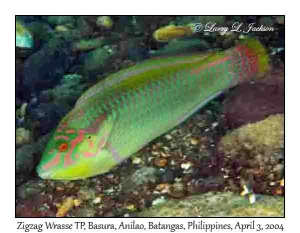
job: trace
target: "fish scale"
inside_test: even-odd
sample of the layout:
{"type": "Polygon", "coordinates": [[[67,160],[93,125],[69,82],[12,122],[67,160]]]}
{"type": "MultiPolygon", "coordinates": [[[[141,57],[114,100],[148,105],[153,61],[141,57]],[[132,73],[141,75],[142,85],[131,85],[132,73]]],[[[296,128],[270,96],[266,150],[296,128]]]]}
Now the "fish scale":
{"type": "Polygon", "coordinates": [[[249,39],[232,49],[220,52],[157,59],[145,62],[121,71],[105,79],[89,89],[79,98],[74,108],[60,123],[57,130],[49,141],[37,170],[40,177],[54,179],[77,179],[84,178],[107,172],[122,161],[132,155],[154,139],[172,129],[227,89],[239,83],[263,76],[267,72],[268,62],[268,57],[262,45],[256,39],[249,39]],[[64,141],[66,132],[63,127],[74,130],[74,134],[69,139],[64,141]]]}
{"type": "MultiPolygon", "coordinates": [[[[229,86],[230,79],[226,82],[219,82],[219,85],[215,84],[214,83],[215,89],[212,94],[212,89],[208,91],[202,90],[200,93],[198,86],[203,86],[207,83],[211,84],[217,81],[217,79],[211,80],[204,80],[211,78],[204,71],[204,75],[189,75],[190,71],[182,72],[182,71],[167,78],[158,81],[158,88],[150,91],[149,86],[150,84],[144,86],[134,98],[133,102],[139,104],[135,107],[138,109],[143,109],[143,111],[136,111],[132,112],[124,110],[121,114],[116,116],[114,127],[108,140],[122,157],[127,157],[145,145],[158,136],[172,128],[183,120],[186,112],[190,112],[194,108],[196,108],[210,96],[219,92],[229,86]],[[189,88],[189,92],[182,91],[181,85],[176,85],[178,80],[187,80],[189,88]],[[158,96],[159,101],[154,104],[156,100],[155,96],[158,96]],[[163,111],[166,114],[156,114],[163,111]],[[199,104],[199,99],[204,100],[199,104]],[[137,131],[142,133],[136,135],[137,131]]],[[[213,72],[207,71],[213,77],[213,72]]],[[[127,108],[128,102],[123,105],[127,108]]],[[[117,106],[117,108],[122,108],[122,106],[117,106]]]]}

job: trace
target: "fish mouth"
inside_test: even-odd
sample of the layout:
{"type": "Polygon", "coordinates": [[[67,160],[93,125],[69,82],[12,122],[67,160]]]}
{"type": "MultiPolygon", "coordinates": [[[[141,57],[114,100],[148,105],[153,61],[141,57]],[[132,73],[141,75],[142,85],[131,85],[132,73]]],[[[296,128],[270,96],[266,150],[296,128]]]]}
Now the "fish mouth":
{"type": "Polygon", "coordinates": [[[75,180],[82,179],[82,177],[73,176],[71,177],[63,177],[57,176],[57,171],[54,171],[50,169],[48,170],[43,169],[39,164],[36,169],[36,172],[38,176],[42,179],[59,180],[67,181],[70,180],[75,180]]]}
{"type": "Polygon", "coordinates": [[[40,166],[37,166],[36,171],[39,177],[43,179],[51,179],[53,176],[53,171],[45,170],[40,166]]]}

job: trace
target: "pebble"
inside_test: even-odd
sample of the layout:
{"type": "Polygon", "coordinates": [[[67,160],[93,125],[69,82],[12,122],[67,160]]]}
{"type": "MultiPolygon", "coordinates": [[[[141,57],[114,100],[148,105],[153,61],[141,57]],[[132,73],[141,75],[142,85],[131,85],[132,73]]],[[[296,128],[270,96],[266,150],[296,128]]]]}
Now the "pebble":
{"type": "Polygon", "coordinates": [[[25,117],[26,113],[26,111],[28,104],[26,103],[24,103],[21,105],[20,112],[19,116],[21,117],[25,117]]]}
{"type": "Polygon", "coordinates": [[[70,209],[74,206],[74,199],[71,197],[67,197],[69,198],[66,198],[63,202],[58,208],[58,210],[56,214],[56,217],[62,217],[66,216],[66,215],[70,209]]]}
{"type": "Polygon", "coordinates": [[[174,172],[171,170],[167,168],[163,175],[161,177],[161,181],[165,183],[172,182],[174,179],[174,172]]]}
{"type": "Polygon", "coordinates": [[[182,182],[175,182],[173,185],[173,191],[176,192],[182,192],[184,190],[184,186],[182,182]]]}
{"type": "Polygon", "coordinates": [[[137,157],[133,159],[132,164],[140,164],[142,161],[142,159],[137,157]]]}
{"type": "Polygon", "coordinates": [[[130,204],[126,206],[126,209],[132,211],[136,210],[136,208],[134,204],[130,204]]]}
{"type": "Polygon", "coordinates": [[[165,167],[167,165],[168,161],[167,159],[163,158],[156,158],[155,160],[155,164],[160,167],[165,167]]]}
{"type": "Polygon", "coordinates": [[[240,35],[238,38],[241,40],[245,39],[246,37],[244,35],[240,35]]]}
{"type": "Polygon", "coordinates": [[[188,162],[186,163],[182,163],[181,166],[182,169],[187,170],[192,166],[192,163],[188,162]]]}
{"type": "Polygon", "coordinates": [[[272,181],[273,182],[269,182],[270,187],[271,186],[275,186],[276,183],[272,181]]]}
{"type": "Polygon", "coordinates": [[[169,152],[170,150],[170,148],[166,146],[164,146],[162,147],[165,152],[169,152]]]}
{"type": "Polygon", "coordinates": [[[74,199],[74,206],[78,207],[78,205],[79,207],[82,202],[80,199],[74,199]]]}
{"type": "Polygon", "coordinates": [[[280,182],[280,186],[283,187],[284,187],[284,180],[283,178],[280,182]]]}
{"type": "Polygon", "coordinates": [[[275,174],[280,175],[281,175],[284,169],[284,165],[282,164],[278,164],[274,166],[273,171],[275,174]]]}
{"type": "Polygon", "coordinates": [[[250,204],[254,204],[256,201],[256,195],[252,193],[250,194],[249,195],[249,200],[250,204]]]}
{"type": "Polygon", "coordinates": [[[58,25],[55,27],[55,31],[58,32],[64,32],[68,31],[68,28],[64,25],[58,25]]]}
{"type": "Polygon", "coordinates": [[[64,188],[59,186],[57,186],[56,189],[58,191],[64,191],[64,188]]]}
{"type": "Polygon", "coordinates": [[[108,29],[112,28],[113,24],[113,23],[112,19],[108,16],[99,16],[98,18],[97,16],[96,22],[97,26],[106,28],[107,29],[108,29]]]}
{"type": "Polygon", "coordinates": [[[166,202],[165,196],[164,198],[163,196],[157,199],[153,200],[152,204],[153,206],[161,204],[166,202]]]}
{"type": "Polygon", "coordinates": [[[159,193],[169,193],[170,191],[170,185],[166,183],[160,183],[162,184],[158,184],[156,187],[157,190],[161,192],[159,193]]]}
{"type": "Polygon", "coordinates": [[[212,128],[214,128],[218,126],[218,122],[214,122],[212,125],[212,128]]]}
{"type": "Polygon", "coordinates": [[[101,203],[102,200],[101,197],[97,197],[93,200],[93,204],[97,204],[101,203]]]}
{"type": "Polygon", "coordinates": [[[193,145],[198,145],[199,144],[199,140],[198,140],[194,138],[192,138],[190,142],[192,146],[193,145]]]}
{"type": "Polygon", "coordinates": [[[174,139],[173,138],[170,134],[166,134],[165,137],[165,139],[170,140],[174,139]]]}
{"type": "Polygon", "coordinates": [[[16,131],[16,145],[20,146],[26,144],[31,143],[32,141],[32,135],[30,131],[24,128],[17,128],[16,131]]]}
{"type": "Polygon", "coordinates": [[[159,152],[155,151],[151,151],[151,154],[155,156],[159,155],[159,152]]]}

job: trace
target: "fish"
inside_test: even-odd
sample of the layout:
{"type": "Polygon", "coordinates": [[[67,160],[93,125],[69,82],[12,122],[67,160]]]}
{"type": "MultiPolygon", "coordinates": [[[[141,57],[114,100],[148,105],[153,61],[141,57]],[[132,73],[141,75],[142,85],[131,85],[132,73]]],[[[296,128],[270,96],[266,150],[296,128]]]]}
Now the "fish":
{"type": "Polygon", "coordinates": [[[264,47],[257,39],[249,38],[244,40],[231,49],[223,51],[200,53],[152,59],[140,63],[126,69],[121,70],[100,81],[83,93],[76,103],[73,109],[61,120],[47,144],[39,164],[36,169],[37,173],[42,179],[63,180],[72,180],[83,179],[109,172],[114,167],[137,152],[146,145],[158,137],[180,124],[212,100],[230,88],[235,86],[239,83],[263,78],[268,71],[269,63],[268,53],[264,47]]]}

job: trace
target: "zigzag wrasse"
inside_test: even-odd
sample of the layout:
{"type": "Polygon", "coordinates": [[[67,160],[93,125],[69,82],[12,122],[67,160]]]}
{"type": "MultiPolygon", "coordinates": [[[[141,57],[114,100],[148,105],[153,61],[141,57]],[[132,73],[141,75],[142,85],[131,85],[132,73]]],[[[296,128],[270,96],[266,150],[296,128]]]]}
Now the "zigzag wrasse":
{"type": "Polygon", "coordinates": [[[40,177],[45,179],[70,180],[86,178],[107,172],[122,161],[132,155],[154,139],[175,127],[225,90],[236,85],[240,82],[247,81],[264,76],[268,69],[268,56],[266,51],[259,41],[252,39],[247,39],[233,48],[222,52],[212,52],[182,56],[153,59],[120,71],[101,81],[86,91],[78,100],[74,108],[63,118],[49,141],[36,171],[40,177]]]}

